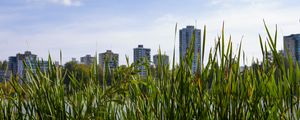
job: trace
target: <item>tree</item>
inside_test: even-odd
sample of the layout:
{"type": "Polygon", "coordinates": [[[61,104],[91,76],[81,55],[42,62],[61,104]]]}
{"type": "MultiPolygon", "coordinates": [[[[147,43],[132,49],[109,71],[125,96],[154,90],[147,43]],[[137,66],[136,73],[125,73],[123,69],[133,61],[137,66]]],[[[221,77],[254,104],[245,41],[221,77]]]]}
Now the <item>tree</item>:
{"type": "Polygon", "coordinates": [[[0,70],[6,70],[8,66],[8,63],[5,59],[4,61],[0,61],[0,70]]]}
{"type": "Polygon", "coordinates": [[[65,70],[71,71],[74,71],[77,64],[78,63],[74,61],[71,61],[66,63],[65,64],[64,66],[65,70]]]}
{"type": "Polygon", "coordinates": [[[69,83],[71,79],[71,77],[75,77],[76,80],[81,80],[77,82],[81,82],[84,83],[90,78],[89,74],[90,66],[89,66],[82,64],[78,64],[77,62],[71,61],[69,62],[68,62],[64,65],[64,69],[66,73],[67,71],[67,77],[65,79],[65,83],[68,84],[69,84],[69,83]]]}

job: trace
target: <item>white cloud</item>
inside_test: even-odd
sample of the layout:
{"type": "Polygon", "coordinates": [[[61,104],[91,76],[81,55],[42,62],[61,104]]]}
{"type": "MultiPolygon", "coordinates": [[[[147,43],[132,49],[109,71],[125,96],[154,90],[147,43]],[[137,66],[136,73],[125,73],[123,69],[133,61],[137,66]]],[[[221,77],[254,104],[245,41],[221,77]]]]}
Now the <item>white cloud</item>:
{"type": "Polygon", "coordinates": [[[62,0],[62,3],[67,6],[80,6],[81,5],[81,1],[79,0],[62,0]]]}
{"type": "Polygon", "coordinates": [[[258,34],[265,36],[265,30],[263,24],[263,19],[265,19],[267,24],[269,25],[269,29],[274,33],[275,29],[275,24],[279,25],[278,26],[278,42],[277,49],[283,49],[283,36],[291,34],[300,32],[298,20],[299,20],[299,16],[297,12],[300,11],[300,8],[296,7],[286,7],[286,5],[282,5],[282,0],[276,0],[272,1],[268,0],[245,0],[242,2],[250,4],[242,4],[237,7],[237,6],[228,7],[219,9],[213,14],[205,17],[201,22],[202,23],[208,25],[208,39],[214,39],[211,37],[215,37],[216,33],[220,35],[221,23],[223,19],[225,22],[225,27],[227,34],[227,36],[232,35],[234,45],[238,44],[243,36],[244,36],[242,45],[243,49],[248,57],[248,64],[252,63],[252,58],[257,59],[255,58],[261,59],[261,54],[259,45],[258,34]]]}
{"type": "Polygon", "coordinates": [[[235,8],[241,6],[256,6],[260,5],[265,6],[270,6],[270,5],[272,6],[273,4],[277,4],[282,2],[282,0],[209,0],[209,5],[222,7],[223,8],[230,8],[234,7],[235,8]]]}
{"type": "MultiPolygon", "coordinates": [[[[207,32],[206,55],[209,50],[214,44],[214,40],[217,36],[221,34],[221,29],[223,20],[225,23],[225,30],[227,39],[231,34],[233,43],[234,50],[236,50],[238,45],[243,37],[242,43],[242,47],[245,52],[248,59],[245,64],[251,64],[252,59],[257,59],[261,60],[262,57],[259,44],[258,34],[262,34],[263,38],[266,38],[266,32],[263,24],[263,20],[265,20],[273,34],[275,31],[275,25],[278,24],[278,40],[277,49],[283,49],[283,36],[291,34],[300,32],[300,23],[298,22],[300,17],[297,12],[300,11],[300,8],[296,7],[287,7],[281,4],[281,0],[253,0],[255,1],[248,0],[244,0],[234,6],[233,2],[238,0],[211,0],[216,4],[214,5],[221,4],[214,11],[210,11],[209,14],[202,15],[200,14],[190,16],[180,17],[174,14],[168,14],[156,20],[162,24],[165,23],[173,24],[176,22],[180,23],[178,28],[186,27],[184,25],[194,25],[195,22],[192,20],[198,19],[197,22],[198,28],[202,29],[203,25],[207,25],[207,32]],[[265,2],[269,1],[269,3],[265,2]]],[[[164,43],[166,46],[170,48],[170,43],[164,43]]],[[[169,25],[169,27],[174,27],[169,25]]],[[[173,30],[168,31],[172,32],[173,30]]]]}
{"type": "Polygon", "coordinates": [[[82,5],[82,0],[26,0],[29,2],[39,2],[50,3],[59,4],[67,6],[78,6],[82,5]]]}
{"type": "MultiPolygon", "coordinates": [[[[143,21],[141,16],[117,16],[120,14],[108,16],[89,13],[71,21],[59,23],[50,23],[44,26],[38,25],[31,28],[35,30],[38,29],[36,33],[25,35],[20,33],[0,32],[0,41],[4,44],[0,44],[0,48],[9,48],[0,50],[0,55],[14,55],[16,51],[21,52],[29,48],[35,53],[45,58],[49,50],[55,56],[59,57],[59,50],[62,49],[65,58],[64,61],[70,60],[71,57],[79,57],[85,54],[93,54],[96,50],[96,44],[98,41],[98,52],[103,52],[107,49],[111,49],[115,52],[119,53],[121,64],[125,64],[125,53],[132,60],[133,52],[132,48],[137,47],[138,44],[144,44],[145,47],[152,49],[152,55],[156,53],[159,46],[170,56],[172,56],[174,39],[174,27],[176,22],[179,22],[178,29],[186,26],[195,24],[195,19],[198,19],[198,28],[202,29],[203,25],[207,25],[207,39],[206,54],[214,43],[214,38],[220,34],[222,22],[225,21],[226,36],[232,35],[234,48],[238,45],[243,35],[243,49],[248,57],[250,63],[252,58],[261,58],[258,36],[259,33],[265,33],[263,26],[263,20],[264,18],[273,31],[275,24],[278,24],[279,32],[278,48],[282,49],[282,36],[294,33],[300,32],[299,16],[297,12],[300,11],[299,7],[288,7],[279,5],[280,0],[276,0],[267,4],[261,0],[256,0],[252,5],[251,0],[243,0],[242,3],[250,3],[240,6],[228,7],[224,8],[220,7],[216,7],[213,11],[204,11],[210,14],[202,14],[197,12],[189,16],[185,16],[170,12],[148,18],[147,22],[143,21]],[[29,41],[29,47],[26,46],[26,41],[29,41]],[[18,43],[17,47],[14,43],[18,43]],[[11,51],[10,53],[5,51],[11,51]]],[[[66,0],[42,0],[44,1],[70,6],[81,3],[83,1],[66,0]]],[[[216,4],[227,3],[232,3],[236,0],[213,0],[216,4]]],[[[178,58],[178,35],[177,33],[176,50],[176,58],[178,58]]],[[[0,59],[8,59],[6,57],[0,59]]],[[[43,1],[41,0],[34,0],[37,1],[43,1]]]]}

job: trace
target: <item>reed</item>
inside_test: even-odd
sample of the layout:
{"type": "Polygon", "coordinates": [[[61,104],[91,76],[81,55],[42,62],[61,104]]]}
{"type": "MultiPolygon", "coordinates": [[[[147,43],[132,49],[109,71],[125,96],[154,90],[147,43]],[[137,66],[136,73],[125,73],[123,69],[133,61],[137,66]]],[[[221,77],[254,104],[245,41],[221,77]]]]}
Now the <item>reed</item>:
{"type": "MultiPolygon", "coordinates": [[[[7,82],[2,83],[0,91],[0,119],[108,119],[112,120],[127,119],[140,119],[144,120],[151,119],[240,119],[300,119],[300,105],[299,98],[300,88],[299,84],[300,72],[298,64],[292,60],[291,56],[285,57],[277,52],[276,46],[277,42],[277,27],[273,36],[265,23],[267,38],[265,44],[260,34],[259,38],[261,49],[264,59],[262,63],[256,62],[242,70],[240,69],[241,63],[241,51],[242,53],[241,42],[237,52],[233,52],[231,37],[225,38],[225,30],[223,25],[221,36],[217,36],[217,41],[214,47],[210,49],[208,56],[204,56],[205,45],[206,41],[206,27],[204,27],[202,46],[202,55],[198,57],[199,64],[197,73],[192,73],[193,47],[189,48],[186,57],[176,64],[173,58],[172,70],[169,65],[163,64],[161,56],[159,59],[159,65],[154,70],[145,63],[141,64],[135,63],[129,64],[128,59],[126,67],[119,67],[113,70],[105,71],[103,77],[103,81],[99,81],[99,72],[96,61],[90,70],[88,80],[83,80],[77,78],[75,73],[69,73],[62,67],[53,65],[49,56],[49,68],[46,73],[38,69],[35,73],[29,67],[26,73],[26,77],[22,79],[16,78],[12,78],[7,82]],[[136,68],[141,65],[145,65],[148,72],[148,77],[140,77],[136,68]],[[272,60],[267,59],[267,51],[270,50],[274,56],[272,60]],[[104,84],[108,77],[112,80],[111,85],[104,84]],[[70,80],[69,84],[63,83],[66,78],[70,80]],[[203,59],[207,59],[207,63],[204,64],[203,59]],[[18,82],[22,80],[22,85],[18,82]],[[228,44],[224,44],[227,40],[228,44]]],[[[190,46],[193,46],[193,41],[190,46]]]]}

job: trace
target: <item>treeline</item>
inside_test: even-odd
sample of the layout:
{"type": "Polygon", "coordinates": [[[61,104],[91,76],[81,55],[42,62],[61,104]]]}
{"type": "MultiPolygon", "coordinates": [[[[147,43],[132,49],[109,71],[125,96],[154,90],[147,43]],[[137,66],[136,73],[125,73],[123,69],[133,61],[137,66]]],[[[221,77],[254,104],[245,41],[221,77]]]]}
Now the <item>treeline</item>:
{"type": "Polygon", "coordinates": [[[5,61],[0,61],[0,70],[6,70],[8,66],[8,61],[4,60],[5,61]]]}

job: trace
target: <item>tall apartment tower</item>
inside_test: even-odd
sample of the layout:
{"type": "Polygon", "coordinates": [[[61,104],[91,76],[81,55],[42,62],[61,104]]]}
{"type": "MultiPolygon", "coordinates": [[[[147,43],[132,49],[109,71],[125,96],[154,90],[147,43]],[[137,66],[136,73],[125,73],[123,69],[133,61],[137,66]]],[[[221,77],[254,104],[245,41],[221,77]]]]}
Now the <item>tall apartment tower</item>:
{"type": "Polygon", "coordinates": [[[94,59],[95,58],[90,55],[86,55],[86,56],[80,58],[80,62],[83,64],[87,65],[91,65],[93,63],[94,59]]]}
{"type": "Polygon", "coordinates": [[[300,66],[300,34],[291,34],[293,35],[285,36],[284,37],[284,52],[286,57],[288,53],[289,54],[290,54],[293,60],[294,61],[296,62],[297,61],[300,66]]]}
{"type": "MultiPolygon", "coordinates": [[[[147,48],[144,48],[143,45],[138,45],[138,48],[134,48],[134,62],[139,62],[137,61],[144,63],[142,62],[146,62],[142,60],[145,59],[149,61],[150,64],[151,58],[151,54],[150,56],[151,49],[147,48]]],[[[140,73],[141,76],[147,76],[147,75],[146,71],[145,66],[141,66],[138,68],[141,72],[140,73]]]]}
{"type": "MultiPolygon", "coordinates": [[[[194,74],[197,70],[198,60],[197,61],[198,55],[202,54],[201,53],[201,30],[199,29],[197,29],[193,26],[187,26],[186,28],[180,29],[179,34],[179,45],[180,61],[184,59],[187,52],[187,49],[190,48],[190,45],[193,38],[195,39],[194,46],[194,53],[192,65],[192,70],[194,74]]],[[[201,60],[200,58],[200,62],[201,64],[201,60]]]]}
{"type": "Polygon", "coordinates": [[[9,57],[8,69],[12,74],[16,76],[16,75],[20,77],[24,77],[25,74],[27,69],[29,69],[29,68],[35,73],[38,66],[40,67],[40,70],[43,71],[47,71],[48,67],[48,61],[40,61],[37,59],[37,55],[33,54],[29,51],[25,51],[25,53],[24,54],[20,54],[20,53],[15,56],[13,56],[9,57]],[[26,70],[24,64],[24,63],[28,66],[26,70]],[[39,62],[39,65],[38,64],[39,62]]]}
{"type": "MultiPolygon", "coordinates": [[[[168,65],[169,63],[169,56],[168,55],[164,55],[162,54],[160,58],[161,60],[161,64],[168,65]]],[[[159,54],[157,54],[153,56],[153,62],[156,67],[158,66],[159,62],[159,54]]]]}
{"type": "Polygon", "coordinates": [[[99,55],[99,63],[102,67],[104,71],[106,64],[107,62],[109,69],[116,69],[114,68],[118,67],[119,63],[119,55],[115,53],[114,53],[110,50],[105,51],[107,52],[101,53],[99,55]]]}

